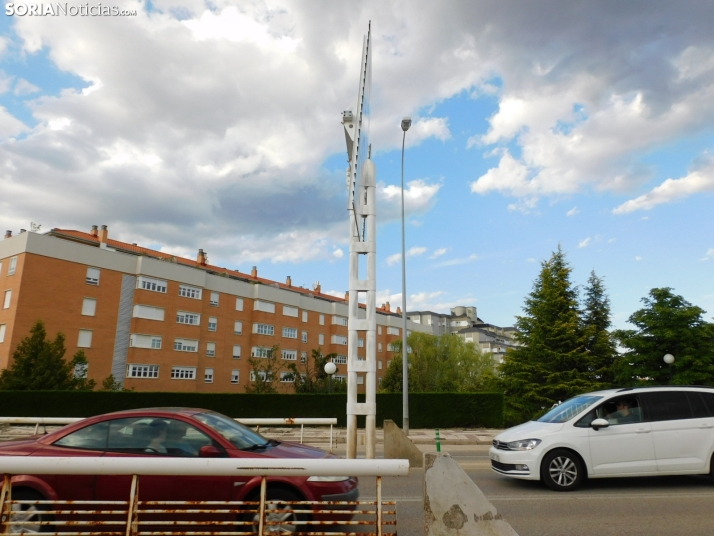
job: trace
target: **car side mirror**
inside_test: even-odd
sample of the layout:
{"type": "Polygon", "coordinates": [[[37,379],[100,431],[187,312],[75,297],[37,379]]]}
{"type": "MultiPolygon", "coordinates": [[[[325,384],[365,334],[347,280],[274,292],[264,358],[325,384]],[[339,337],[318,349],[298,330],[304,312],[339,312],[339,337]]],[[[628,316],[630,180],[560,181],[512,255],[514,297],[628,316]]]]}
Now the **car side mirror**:
{"type": "Polygon", "coordinates": [[[610,423],[605,419],[601,418],[596,418],[598,419],[593,420],[590,425],[593,429],[597,431],[601,428],[605,428],[609,426],[610,423]]]}
{"type": "Polygon", "coordinates": [[[200,448],[199,453],[199,458],[215,458],[223,456],[220,450],[214,446],[208,445],[209,446],[204,446],[200,448]]]}

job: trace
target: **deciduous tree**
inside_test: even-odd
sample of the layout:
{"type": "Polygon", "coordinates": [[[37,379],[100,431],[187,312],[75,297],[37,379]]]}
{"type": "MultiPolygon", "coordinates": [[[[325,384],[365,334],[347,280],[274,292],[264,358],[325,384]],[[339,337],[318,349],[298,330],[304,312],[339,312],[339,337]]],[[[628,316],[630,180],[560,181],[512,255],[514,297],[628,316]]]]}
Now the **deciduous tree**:
{"type": "Polygon", "coordinates": [[[279,345],[276,345],[271,348],[266,357],[250,357],[248,361],[251,367],[251,376],[245,388],[245,393],[258,394],[273,394],[279,392],[276,386],[280,379],[280,372],[283,368],[283,364],[279,345]]]}

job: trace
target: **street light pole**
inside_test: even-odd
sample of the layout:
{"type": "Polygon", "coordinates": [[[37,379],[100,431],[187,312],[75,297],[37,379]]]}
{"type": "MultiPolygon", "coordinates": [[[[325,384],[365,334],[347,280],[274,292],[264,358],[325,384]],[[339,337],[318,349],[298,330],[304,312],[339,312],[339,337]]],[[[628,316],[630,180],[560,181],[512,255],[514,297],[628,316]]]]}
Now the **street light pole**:
{"type": "Polygon", "coordinates": [[[408,115],[402,119],[401,126],[403,133],[401,169],[401,212],[402,234],[402,325],[402,347],[403,377],[403,432],[408,435],[409,430],[408,380],[407,336],[406,285],[406,263],[405,240],[405,221],[404,198],[404,161],[405,141],[406,131],[411,127],[411,119],[408,115]]]}
{"type": "Polygon", "coordinates": [[[671,353],[670,355],[669,353],[664,355],[663,359],[665,363],[669,365],[669,382],[670,386],[672,384],[673,372],[673,368],[672,366],[675,360],[675,358],[671,353]]]}
{"type": "Polygon", "coordinates": [[[331,394],[331,380],[332,376],[336,371],[336,366],[331,360],[324,365],[324,370],[325,372],[328,376],[328,393],[331,394]]]}

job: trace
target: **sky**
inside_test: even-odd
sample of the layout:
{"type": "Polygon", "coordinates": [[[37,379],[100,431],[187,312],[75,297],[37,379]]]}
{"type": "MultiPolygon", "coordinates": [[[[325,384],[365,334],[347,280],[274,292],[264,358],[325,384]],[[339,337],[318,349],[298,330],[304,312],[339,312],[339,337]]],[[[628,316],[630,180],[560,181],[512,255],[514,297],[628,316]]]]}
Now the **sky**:
{"type": "Polygon", "coordinates": [[[347,161],[341,112],[356,107],[362,40],[371,20],[373,46],[370,139],[377,176],[377,303],[401,304],[401,238],[400,203],[402,116],[412,116],[404,157],[408,310],[444,312],[457,305],[475,306],[484,322],[512,326],[544,262],[560,245],[572,267],[572,282],[583,287],[592,271],[605,280],[615,327],[628,327],[627,320],[652,287],[669,287],[714,317],[714,4],[706,1],[427,1],[300,1],[104,0],[102,5],[135,14],[99,16],[60,10],[43,3],[38,16],[30,3],[7,5],[0,23],[0,229],[58,228],[88,230],[93,225],[108,225],[110,237],[194,259],[202,247],[213,264],[248,272],[256,265],[260,276],[308,287],[319,281],[324,291],[343,297],[348,287],[349,227],[345,173],[347,161]]]}

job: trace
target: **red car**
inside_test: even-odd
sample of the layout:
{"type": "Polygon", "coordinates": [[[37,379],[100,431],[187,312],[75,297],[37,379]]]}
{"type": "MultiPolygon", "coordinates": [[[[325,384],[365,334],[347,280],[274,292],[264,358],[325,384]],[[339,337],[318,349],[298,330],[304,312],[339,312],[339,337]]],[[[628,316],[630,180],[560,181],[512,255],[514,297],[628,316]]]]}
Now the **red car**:
{"type": "MultiPolygon", "coordinates": [[[[304,445],[268,439],[222,414],[202,409],[170,408],[156,408],[124,411],[91,417],[46,435],[0,443],[0,456],[29,456],[196,457],[267,458],[325,458],[334,456],[319,449],[304,445]]],[[[172,476],[141,476],[140,495],[143,501],[246,501],[259,500],[260,477],[172,476]]],[[[17,475],[12,478],[14,499],[87,500],[107,501],[126,500],[130,495],[131,476],[115,476],[17,475]]],[[[336,476],[332,477],[272,477],[268,478],[267,499],[290,501],[355,501],[359,498],[358,481],[356,477],[336,476]]],[[[287,504],[280,505],[281,510],[272,516],[283,521],[293,521],[298,518],[287,504]]]]}

